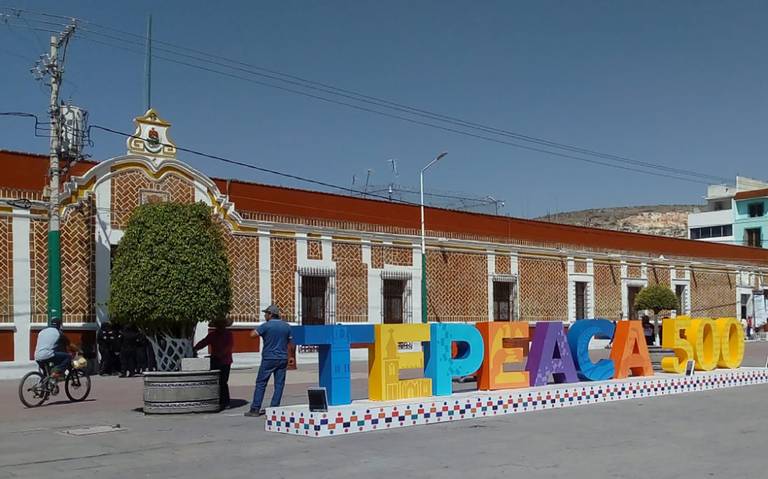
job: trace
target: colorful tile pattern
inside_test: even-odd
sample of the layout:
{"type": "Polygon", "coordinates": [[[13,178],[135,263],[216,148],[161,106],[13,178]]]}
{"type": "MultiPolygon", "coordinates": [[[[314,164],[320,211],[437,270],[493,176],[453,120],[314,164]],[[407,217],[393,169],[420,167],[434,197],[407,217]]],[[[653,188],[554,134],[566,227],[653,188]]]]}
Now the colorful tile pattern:
{"type": "Polygon", "coordinates": [[[311,437],[325,437],[438,423],[497,416],[631,399],[644,398],[768,383],[768,368],[742,368],[740,369],[698,374],[688,377],[678,375],[660,374],[653,376],[610,381],[581,383],[489,392],[479,391],[455,394],[448,398],[426,398],[392,402],[361,401],[350,405],[330,408],[329,412],[309,412],[308,406],[294,406],[267,408],[265,431],[311,437]]]}

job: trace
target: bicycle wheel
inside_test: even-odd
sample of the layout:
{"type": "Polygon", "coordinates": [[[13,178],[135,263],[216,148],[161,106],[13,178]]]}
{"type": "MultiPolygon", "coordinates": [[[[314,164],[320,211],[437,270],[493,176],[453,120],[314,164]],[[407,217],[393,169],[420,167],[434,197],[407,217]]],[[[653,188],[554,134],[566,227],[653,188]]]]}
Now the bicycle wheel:
{"type": "Polygon", "coordinates": [[[91,389],[91,383],[90,376],[86,375],[83,371],[76,369],[70,372],[65,381],[65,391],[68,398],[72,401],[80,402],[86,399],[91,389]]]}
{"type": "Polygon", "coordinates": [[[18,394],[21,401],[26,407],[31,408],[39,406],[48,399],[49,394],[47,388],[45,387],[43,375],[39,371],[34,371],[26,374],[22,379],[19,385],[18,394]]]}

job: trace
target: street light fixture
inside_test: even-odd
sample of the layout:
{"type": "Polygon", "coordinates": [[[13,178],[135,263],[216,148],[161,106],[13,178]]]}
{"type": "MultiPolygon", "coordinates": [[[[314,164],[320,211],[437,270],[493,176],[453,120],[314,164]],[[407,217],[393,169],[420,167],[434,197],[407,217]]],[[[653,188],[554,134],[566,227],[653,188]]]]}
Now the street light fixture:
{"type": "Polygon", "coordinates": [[[420,173],[420,196],[421,240],[422,271],[421,282],[421,317],[422,323],[427,323],[427,289],[426,266],[425,222],[424,197],[424,174],[427,169],[445,157],[449,153],[445,152],[442,152],[425,166],[420,173]]]}

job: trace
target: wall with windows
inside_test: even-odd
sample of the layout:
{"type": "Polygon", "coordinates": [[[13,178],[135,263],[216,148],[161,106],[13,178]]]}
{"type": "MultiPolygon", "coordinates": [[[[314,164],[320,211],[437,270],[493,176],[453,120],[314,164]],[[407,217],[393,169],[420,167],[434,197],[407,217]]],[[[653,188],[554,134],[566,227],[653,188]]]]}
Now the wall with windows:
{"type": "MultiPolygon", "coordinates": [[[[98,323],[108,320],[110,254],[119,243],[128,213],[145,201],[206,201],[225,231],[225,244],[232,271],[233,301],[231,317],[243,333],[261,318],[260,310],[275,302],[290,322],[343,323],[419,322],[421,318],[421,253],[418,232],[418,210],[386,202],[284,188],[212,180],[175,160],[160,160],[133,155],[90,165],[68,188],[62,228],[65,320],[68,331],[85,330],[94,332],[98,323]]],[[[768,252],[752,249],[482,215],[442,210],[427,210],[428,321],[574,321],[584,317],[627,318],[632,314],[632,295],[647,284],[667,284],[681,297],[681,312],[704,316],[733,316],[739,311],[741,295],[768,281],[765,275],[751,285],[738,278],[739,269],[767,271],[768,252]]],[[[29,358],[31,340],[46,321],[46,211],[0,208],[0,360],[29,358]]],[[[41,174],[46,174],[46,158],[40,156],[41,174]]]]}
{"type": "Polygon", "coordinates": [[[735,201],[736,207],[734,213],[734,239],[737,244],[756,247],[768,248],[768,198],[752,198],[735,201]]]}

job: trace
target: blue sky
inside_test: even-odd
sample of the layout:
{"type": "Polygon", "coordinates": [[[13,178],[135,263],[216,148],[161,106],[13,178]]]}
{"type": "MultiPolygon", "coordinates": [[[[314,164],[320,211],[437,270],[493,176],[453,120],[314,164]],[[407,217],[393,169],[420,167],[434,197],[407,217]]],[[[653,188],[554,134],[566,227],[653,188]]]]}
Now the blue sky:
{"type": "MultiPolygon", "coordinates": [[[[130,2],[55,2],[9,1],[2,5],[77,17],[131,32],[144,33],[147,13],[153,14],[154,38],[471,121],[640,160],[728,177],[738,174],[765,178],[768,141],[768,34],[768,3],[697,1],[492,1],[150,2],[135,0],[130,2]]],[[[698,202],[705,192],[705,185],[631,173],[553,157],[394,120],[155,59],[153,66],[153,106],[173,124],[171,134],[178,145],[347,186],[354,173],[360,179],[372,168],[374,184],[392,181],[388,159],[397,157],[401,184],[418,185],[418,170],[440,151],[449,150],[449,156],[427,174],[428,187],[506,199],[505,214],[531,217],[552,211],[627,205],[698,202]]],[[[68,52],[63,97],[89,109],[91,123],[132,132],[132,118],[142,113],[144,57],[76,38],[68,52]]],[[[0,24],[0,111],[28,111],[44,115],[48,96],[27,70],[47,46],[46,34],[0,24]]],[[[47,139],[34,137],[30,121],[0,117],[0,148],[46,152],[47,139]]],[[[301,183],[197,157],[180,156],[209,175],[304,187],[301,183]]],[[[97,161],[124,153],[124,139],[96,131],[91,153],[97,161]]]]}

